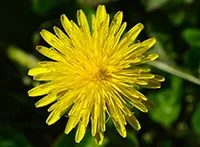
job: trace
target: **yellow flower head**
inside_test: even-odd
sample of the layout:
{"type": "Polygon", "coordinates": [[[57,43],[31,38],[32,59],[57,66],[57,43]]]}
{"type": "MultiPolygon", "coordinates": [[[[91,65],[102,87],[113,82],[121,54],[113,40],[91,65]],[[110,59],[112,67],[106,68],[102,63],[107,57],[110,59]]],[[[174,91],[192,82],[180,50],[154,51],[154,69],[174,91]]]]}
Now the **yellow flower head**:
{"type": "Polygon", "coordinates": [[[137,24],[122,37],[121,36],[125,29],[127,24],[126,22],[122,23],[122,19],[123,15],[121,11],[117,12],[110,23],[110,15],[106,13],[105,6],[101,5],[97,8],[96,16],[92,16],[92,24],[90,29],[86,16],[81,9],[77,13],[78,25],[68,19],[65,15],[61,15],[61,22],[66,34],[62,32],[59,28],[54,27],[55,35],[45,30],[41,30],[41,35],[48,44],[53,47],[48,48],[43,46],[37,46],[38,51],[45,56],[52,59],[54,61],[45,61],[39,62],[39,66],[29,70],[29,75],[33,76],[34,80],[43,81],[48,81],[48,82],[37,86],[28,92],[29,96],[37,96],[46,95],[36,103],[36,107],[41,107],[53,103],[48,110],[50,114],[46,121],[49,126],[59,120],[63,115],[67,115],[68,121],[64,132],[68,134],[73,128],[77,126],[75,141],[80,142],[83,138],[90,119],[91,121],[91,133],[95,138],[98,144],[102,143],[106,126],[106,118],[110,117],[120,135],[126,138],[126,130],[125,126],[127,122],[138,131],[141,127],[131,108],[136,108],[143,112],[148,111],[145,105],[148,102],[146,97],[135,88],[139,87],[152,88],[160,88],[160,82],[164,81],[164,77],[157,75],[148,73],[150,69],[137,66],[154,60],[159,56],[156,54],[145,55],[144,53],[156,43],[155,38],[151,38],[142,42],[133,43],[143,27],[142,23],[137,24]]]}

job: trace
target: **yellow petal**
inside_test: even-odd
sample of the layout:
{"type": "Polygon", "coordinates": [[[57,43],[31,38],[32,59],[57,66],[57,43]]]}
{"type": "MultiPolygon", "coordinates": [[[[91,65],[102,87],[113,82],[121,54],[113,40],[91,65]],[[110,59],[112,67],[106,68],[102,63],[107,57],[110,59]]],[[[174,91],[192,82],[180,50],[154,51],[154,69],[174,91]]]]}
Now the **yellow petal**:
{"type": "Polygon", "coordinates": [[[141,93],[138,91],[136,91],[136,92],[141,100],[143,101],[147,101],[147,100],[146,96],[141,93]]]}
{"type": "Polygon", "coordinates": [[[110,30],[109,36],[110,35],[115,35],[117,31],[118,31],[121,26],[123,15],[124,14],[120,11],[118,11],[113,18],[112,22],[111,22],[109,30],[110,30]]]}
{"type": "Polygon", "coordinates": [[[155,38],[151,38],[144,41],[145,42],[140,43],[138,47],[135,47],[135,43],[132,47],[131,46],[129,50],[125,55],[127,56],[126,59],[128,58],[132,59],[144,53],[149,49],[156,43],[156,39],[155,38]]]}
{"type": "Polygon", "coordinates": [[[81,117],[80,115],[78,116],[70,116],[66,126],[65,129],[65,133],[68,134],[78,123],[81,117]]]}
{"type": "Polygon", "coordinates": [[[60,39],[67,39],[64,41],[70,42],[70,40],[67,36],[66,34],[65,36],[65,33],[57,27],[55,26],[53,27],[54,31],[59,38],[60,39]]]}
{"type": "Polygon", "coordinates": [[[122,22],[123,13],[120,11],[118,12],[117,12],[113,18],[113,19],[110,26],[109,31],[108,37],[106,39],[104,44],[104,48],[101,50],[107,50],[107,51],[110,55],[110,50],[112,49],[114,44],[115,44],[114,39],[115,34],[116,34],[120,27],[122,22]]]}
{"type": "Polygon", "coordinates": [[[100,131],[101,132],[97,132],[95,136],[95,140],[97,144],[101,145],[103,142],[104,137],[104,133],[100,131]]]}
{"type": "Polygon", "coordinates": [[[146,48],[149,49],[156,43],[156,39],[154,38],[150,38],[146,40],[141,43],[141,46],[146,48]]]}
{"type": "Polygon", "coordinates": [[[51,71],[52,70],[45,69],[47,68],[40,67],[37,67],[33,68],[28,71],[28,75],[33,76],[44,73],[47,73],[51,71]]]}
{"type": "Polygon", "coordinates": [[[139,34],[143,29],[144,28],[143,24],[139,23],[137,24],[131,29],[127,32],[123,38],[129,38],[130,40],[128,41],[132,42],[136,39],[139,34]]]}
{"type": "Polygon", "coordinates": [[[148,81],[144,80],[138,80],[140,79],[136,80],[136,78],[133,82],[138,85],[143,85],[141,86],[146,85],[148,84],[148,81]]]}
{"type": "Polygon", "coordinates": [[[66,46],[65,46],[64,42],[63,42],[58,38],[54,35],[48,31],[43,29],[40,33],[44,40],[53,47],[55,48],[60,52],[64,54],[67,54],[66,50],[66,46]]]}
{"type": "Polygon", "coordinates": [[[145,80],[152,79],[156,76],[153,74],[140,74],[142,75],[138,75],[137,79],[140,80],[145,80]]]}
{"type": "Polygon", "coordinates": [[[55,101],[57,97],[56,97],[55,93],[51,93],[49,94],[38,101],[35,105],[37,108],[40,107],[46,106],[47,105],[55,101]]]}
{"type": "Polygon", "coordinates": [[[49,58],[57,61],[65,62],[64,58],[62,57],[60,53],[53,48],[49,48],[42,46],[37,46],[36,48],[40,53],[49,58]]]}
{"type": "Polygon", "coordinates": [[[65,75],[64,74],[57,72],[52,72],[50,73],[46,73],[38,74],[33,77],[34,80],[41,81],[50,81],[55,79],[58,80],[61,78],[63,78],[61,77],[65,75]]]}
{"type": "Polygon", "coordinates": [[[97,129],[97,119],[91,119],[91,132],[92,136],[95,136],[97,129]]]}
{"type": "Polygon", "coordinates": [[[82,29],[86,34],[86,35],[90,34],[90,30],[87,19],[83,11],[82,10],[78,10],[80,11],[77,11],[77,16],[78,22],[80,29],[82,29]]]}
{"type": "Polygon", "coordinates": [[[126,131],[125,126],[126,122],[124,117],[120,109],[121,108],[118,108],[114,102],[114,100],[111,100],[113,99],[108,97],[107,100],[107,106],[109,110],[110,114],[112,118],[112,120],[117,130],[120,134],[122,137],[126,137],[126,131]]]}
{"type": "Polygon", "coordinates": [[[44,40],[49,44],[54,47],[54,43],[53,45],[52,40],[57,40],[58,38],[50,32],[44,29],[43,29],[40,33],[44,40]]]}
{"type": "Polygon", "coordinates": [[[52,111],[48,117],[46,121],[46,122],[48,125],[52,125],[53,124],[61,118],[61,115],[55,111],[52,111]]]}
{"type": "Polygon", "coordinates": [[[148,112],[148,110],[144,104],[142,102],[138,101],[131,101],[131,103],[134,107],[143,112],[148,112]]]}
{"type": "Polygon", "coordinates": [[[118,43],[120,39],[122,34],[126,28],[127,24],[125,21],[120,28],[118,32],[116,32],[115,39],[113,40],[114,44],[112,48],[116,48],[115,47],[118,43]]]}
{"type": "MultiPolygon", "coordinates": [[[[84,112],[83,109],[84,102],[85,102],[87,101],[83,101],[79,102],[76,102],[72,107],[68,114],[69,118],[68,122],[65,129],[65,133],[67,134],[77,125],[81,118],[84,112]]],[[[74,97],[73,102],[75,99],[74,97]]],[[[73,95],[73,92],[72,93],[73,95]]]]}
{"type": "Polygon", "coordinates": [[[97,123],[99,116],[100,114],[101,116],[100,112],[101,114],[100,107],[100,100],[97,95],[96,97],[94,97],[95,104],[93,106],[93,110],[91,112],[91,132],[92,136],[95,136],[97,129],[97,123]]]}
{"type": "Polygon", "coordinates": [[[92,16],[92,32],[93,40],[96,41],[97,33],[97,21],[95,16],[93,14],[92,16]]]}
{"type": "Polygon", "coordinates": [[[86,126],[84,125],[80,122],[79,122],[78,126],[75,137],[75,141],[78,143],[82,140],[85,134],[86,130],[86,126]]]}
{"type": "Polygon", "coordinates": [[[62,25],[64,29],[69,36],[71,36],[72,30],[72,26],[69,20],[66,16],[65,14],[62,14],[60,18],[61,22],[62,25]]]}
{"type": "Polygon", "coordinates": [[[141,127],[140,124],[137,119],[134,115],[128,116],[126,114],[125,118],[126,116],[126,119],[128,122],[134,129],[139,130],[140,130],[141,127]]]}
{"type": "MultiPolygon", "coordinates": [[[[66,103],[62,102],[58,103],[60,102],[54,103],[57,104],[53,106],[56,106],[47,119],[46,122],[48,125],[51,125],[57,121],[65,114],[66,114],[66,113],[71,105],[72,105],[73,101],[66,103]]],[[[66,101],[66,98],[65,99],[66,101]]]]}
{"type": "Polygon", "coordinates": [[[159,57],[159,55],[157,54],[150,54],[145,57],[147,58],[142,61],[141,62],[141,63],[145,63],[148,62],[153,61],[159,57]]]}
{"type": "Polygon", "coordinates": [[[148,100],[146,101],[140,101],[146,106],[148,107],[146,108],[154,108],[155,106],[155,105],[152,101],[148,100]]]}
{"type": "Polygon", "coordinates": [[[121,136],[125,138],[127,134],[126,130],[125,125],[121,123],[116,120],[112,119],[113,123],[114,123],[115,127],[121,136]]]}
{"type": "Polygon", "coordinates": [[[160,75],[154,74],[155,78],[154,79],[159,82],[164,82],[165,81],[165,77],[164,77],[160,75]]]}
{"type": "Polygon", "coordinates": [[[150,80],[149,80],[147,85],[142,86],[142,87],[147,88],[156,89],[161,87],[161,84],[156,80],[152,80],[154,79],[150,80]]]}
{"type": "Polygon", "coordinates": [[[102,20],[103,22],[105,18],[107,13],[106,14],[106,9],[104,5],[100,5],[97,7],[96,16],[97,20],[97,24],[101,24],[102,20]]]}
{"type": "Polygon", "coordinates": [[[57,27],[55,26],[53,27],[54,31],[59,38],[64,44],[66,49],[68,49],[68,50],[72,48],[71,43],[71,41],[65,33],[57,27]]]}
{"type": "Polygon", "coordinates": [[[35,87],[28,91],[28,95],[32,97],[36,96],[40,96],[43,95],[48,94],[51,89],[55,87],[55,85],[54,85],[50,82],[48,83],[42,84],[35,87]]]}
{"type": "Polygon", "coordinates": [[[129,45],[131,44],[129,43],[133,43],[137,37],[144,27],[143,24],[139,23],[136,25],[130,30],[125,34],[119,43],[116,47],[117,49],[115,50],[122,49],[123,49],[129,45]]]}

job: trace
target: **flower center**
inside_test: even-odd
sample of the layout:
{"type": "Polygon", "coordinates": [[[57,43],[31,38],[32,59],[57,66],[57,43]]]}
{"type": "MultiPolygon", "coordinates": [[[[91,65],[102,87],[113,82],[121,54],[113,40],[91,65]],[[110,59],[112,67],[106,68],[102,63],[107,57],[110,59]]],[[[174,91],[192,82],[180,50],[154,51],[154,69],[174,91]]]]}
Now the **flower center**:
{"type": "Polygon", "coordinates": [[[111,76],[107,70],[105,69],[99,68],[101,69],[97,69],[96,72],[95,70],[92,78],[92,80],[97,81],[101,81],[106,80],[111,77],[111,76]]]}

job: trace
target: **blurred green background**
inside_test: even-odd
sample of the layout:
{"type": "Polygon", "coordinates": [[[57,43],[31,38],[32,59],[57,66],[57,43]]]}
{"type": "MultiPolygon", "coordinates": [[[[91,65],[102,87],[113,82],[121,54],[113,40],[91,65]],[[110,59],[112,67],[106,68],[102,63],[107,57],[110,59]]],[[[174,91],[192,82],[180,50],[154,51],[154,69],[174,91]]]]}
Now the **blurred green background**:
{"type": "Polygon", "coordinates": [[[41,98],[38,97],[34,98],[29,98],[26,92],[38,83],[34,81],[26,74],[29,68],[36,66],[38,60],[42,60],[46,59],[35,50],[35,46],[39,44],[47,45],[41,38],[39,34],[40,30],[44,28],[53,31],[53,26],[61,27],[59,19],[61,14],[65,13],[70,19],[76,20],[76,11],[81,8],[89,18],[94,13],[98,4],[105,4],[108,12],[113,16],[116,12],[120,10],[124,12],[124,21],[128,22],[127,30],[139,22],[143,23],[145,27],[144,31],[139,35],[138,40],[143,40],[152,37],[156,37],[158,43],[149,51],[159,53],[160,57],[157,61],[149,64],[152,72],[160,74],[166,77],[166,81],[162,84],[162,88],[158,90],[141,90],[146,95],[155,103],[156,107],[152,109],[146,114],[137,111],[136,115],[142,126],[141,130],[137,132],[127,124],[128,137],[124,139],[119,135],[110,121],[107,124],[107,130],[105,134],[104,147],[138,147],[142,146],[163,147],[200,147],[200,51],[200,0],[1,0],[0,9],[0,50],[1,72],[1,93],[0,110],[0,147],[96,147],[95,140],[90,136],[90,126],[83,140],[80,144],[74,143],[75,130],[68,135],[64,135],[64,130],[67,119],[64,117],[57,122],[53,126],[48,126],[45,122],[48,115],[47,107],[36,109],[34,103],[41,98]]]}

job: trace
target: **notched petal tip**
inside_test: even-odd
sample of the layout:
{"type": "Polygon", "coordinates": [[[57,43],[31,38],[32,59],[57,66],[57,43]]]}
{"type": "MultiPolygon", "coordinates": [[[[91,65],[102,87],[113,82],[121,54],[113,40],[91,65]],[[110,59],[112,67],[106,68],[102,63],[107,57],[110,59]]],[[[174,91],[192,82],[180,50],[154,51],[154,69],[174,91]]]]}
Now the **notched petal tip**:
{"type": "Polygon", "coordinates": [[[115,15],[114,18],[117,20],[121,20],[119,22],[121,23],[123,16],[123,12],[122,11],[118,11],[115,15]]]}
{"type": "MultiPolygon", "coordinates": [[[[78,21],[85,19],[86,19],[86,17],[83,11],[81,9],[77,11],[77,17],[78,21]]],[[[79,21],[79,23],[80,23],[80,22],[79,21]]]]}
{"type": "Polygon", "coordinates": [[[36,45],[36,50],[40,51],[43,47],[44,46],[39,45],[37,47],[36,45]]]}
{"type": "Polygon", "coordinates": [[[105,8],[105,5],[98,5],[97,9],[100,8],[105,8]]]}
{"type": "Polygon", "coordinates": [[[104,5],[99,5],[97,8],[96,13],[96,17],[100,20],[105,18],[106,14],[107,14],[106,9],[104,5]]]}
{"type": "Polygon", "coordinates": [[[48,31],[44,29],[42,29],[40,33],[40,34],[42,37],[49,45],[54,46],[53,42],[52,44],[52,39],[56,39],[57,37],[55,35],[48,31]]]}
{"type": "Polygon", "coordinates": [[[97,11],[96,13],[99,13],[97,12],[101,13],[105,13],[106,11],[105,5],[98,5],[96,12],[97,11]]]}
{"type": "Polygon", "coordinates": [[[60,17],[61,22],[62,21],[66,18],[67,18],[65,14],[62,14],[60,17]]]}
{"type": "Polygon", "coordinates": [[[60,31],[60,29],[56,26],[54,26],[53,29],[56,34],[58,34],[60,31]]]}
{"type": "Polygon", "coordinates": [[[103,142],[104,137],[104,133],[102,132],[97,132],[95,136],[95,140],[98,145],[101,145],[103,142]]]}
{"type": "Polygon", "coordinates": [[[60,20],[64,28],[65,26],[66,25],[68,26],[66,27],[71,27],[71,24],[69,20],[65,14],[63,14],[60,16],[60,20]]]}
{"type": "Polygon", "coordinates": [[[83,14],[84,14],[83,10],[81,9],[77,11],[77,16],[79,17],[83,14]]]}
{"type": "Polygon", "coordinates": [[[69,35],[72,30],[71,31],[72,25],[72,24],[69,20],[65,14],[63,14],[60,16],[60,20],[63,27],[66,33],[69,35]]]}

